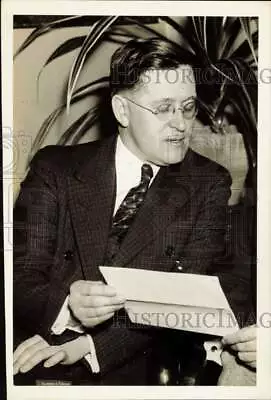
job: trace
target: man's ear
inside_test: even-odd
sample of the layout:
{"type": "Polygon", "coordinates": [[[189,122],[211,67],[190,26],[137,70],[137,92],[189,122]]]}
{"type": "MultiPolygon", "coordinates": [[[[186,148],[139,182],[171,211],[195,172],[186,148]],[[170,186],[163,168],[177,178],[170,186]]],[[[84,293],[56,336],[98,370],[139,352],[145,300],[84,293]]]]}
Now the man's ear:
{"type": "Polygon", "coordinates": [[[121,96],[117,94],[113,96],[111,101],[112,105],[113,112],[117,120],[122,127],[127,127],[129,123],[129,111],[126,100],[122,97],[121,96]]]}

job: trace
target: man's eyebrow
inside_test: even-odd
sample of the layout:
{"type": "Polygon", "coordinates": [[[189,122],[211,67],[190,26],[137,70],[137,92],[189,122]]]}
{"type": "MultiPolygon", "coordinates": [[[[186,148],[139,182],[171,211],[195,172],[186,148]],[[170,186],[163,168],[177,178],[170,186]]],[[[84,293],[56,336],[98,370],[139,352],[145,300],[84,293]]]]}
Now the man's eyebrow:
{"type": "Polygon", "coordinates": [[[174,101],[175,100],[174,98],[166,97],[164,98],[160,98],[162,99],[155,100],[151,102],[152,105],[156,105],[164,103],[169,103],[174,101]]]}
{"type": "MultiPolygon", "coordinates": [[[[167,97],[163,98],[160,98],[162,99],[154,100],[155,101],[151,102],[151,105],[158,105],[158,104],[174,102],[175,100],[175,98],[167,97]]],[[[192,95],[193,96],[189,96],[189,97],[184,99],[183,101],[182,99],[182,103],[185,103],[191,100],[197,99],[196,98],[196,96],[192,95]]]]}

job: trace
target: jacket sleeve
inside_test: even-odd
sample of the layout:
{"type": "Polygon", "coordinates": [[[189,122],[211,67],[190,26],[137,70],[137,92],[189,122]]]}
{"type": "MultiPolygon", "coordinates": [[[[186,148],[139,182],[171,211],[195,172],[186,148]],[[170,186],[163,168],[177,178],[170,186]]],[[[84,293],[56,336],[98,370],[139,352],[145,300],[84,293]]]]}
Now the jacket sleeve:
{"type": "Polygon", "coordinates": [[[204,191],[204,198],[200,205],[196,205],[198,211],[195,223],[192,228],[190,236],[183,253],[184,270],[198,271],[198,273],[205,274],[212,272],[212,268],[215,268],[216,262],[224,253],[225,247],[227,206],[230,195],[230,191],[231,179],[229,174],[224,169],[222,174],[218,174],[211,179],[211,184],[205,186],[204,191]]]}
{"type": "Polygon", "coordinates": [[[215,267],[215,271],[219,277],[221,285],[225,293],[238,321],[240,328],[252,324],[256,323],[256,308],[254,300],[256,289],[256,277],[252,274],[256,268],[254,241],[255,239],[253,215],[254,209],[249,205],[242,202],[238,204],[227,207],[227,228],[225,253],[221,258],[217,260],[215,267]]]}
{"type": "Polygon", "coordinates": [[[50,322],[46,317],[49,309],[55,309],[55,316],[57,315],[67,295],[66,289],[55,279],[51,280],[52,269],[56,267],[55,262],[55,254],[57,245],[58,207],[58,198],[55,175],[49,165],[50,146],[37,153],[32,162],[26,178],[21,185],[21,189],[14,207],[14,236],[14,269],[13,274],[14,284],[13,288],[15,337],[17,325],[18,330],[22,328],[29,335],[40,333],[46,338],[50,337],[50,322]]]}
{"type": "Polygon", "coordinates": [[[112,319],[99,326],[98,326],[91,330],[91,335],[96,349],[96,353],[102,375],[105,374],[111,370],[128,362],[137,357],[137,354],[146,354],[150,349],[153,344],[153,335],[158,333],[159,329],[152,328],[138,324],[134,324],[130,322],[128,314],[123,309],[114,314],[113,321],[112,319]]]}
{"type": "MultiPolygon", "coordinates": [[[[252,308],[251,299],[252,295],[250,266],[247,256],[237,257],[236,240],[236,223],[233,223],[232,212],[232,207],[228,206],[228,200],[230,196],[230,191],[231,179],[228,172],[224,171],[215,177],[212,185],[207,189],[208,193],[205,197],[204,203],[198,215],[196,224],[193,228],[191,236],[184,253],[184,262],[187,269],[191,268],[196,269],[200,274],[215,275],[219,278],[221,286],[236,317],[240,326],[241,327],[249,323],[249,319],[252,318],[252,308]]],[[[239,214],[243,214],[243,205],[238,205],[239,214]]]]}

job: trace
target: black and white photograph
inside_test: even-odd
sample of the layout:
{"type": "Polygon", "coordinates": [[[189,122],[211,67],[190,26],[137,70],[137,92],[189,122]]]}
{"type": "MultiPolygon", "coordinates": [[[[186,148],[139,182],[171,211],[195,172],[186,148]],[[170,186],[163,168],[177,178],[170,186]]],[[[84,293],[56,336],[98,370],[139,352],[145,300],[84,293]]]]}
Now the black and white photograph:
{"type": "Polygon", "coordinates": [[[260,2],[259,10],[250,2],[235,2],[241,9],[227,7],[227,2],[184,2],[142,2],[57,1],[54,8],[50,2],[22,2],[9,8],[7,0],[4,14],[8,34],[3,40],[4,50],[12,51],[12,57],[3,70],[3,83],[8,73],[11,84],[2,87],[10,107],[3,105],[3,140],[7,390],[10,399],[27,399],[52,398],[131,398],[186,398],[214,398],[266,398],[270,392],[270,344],[270,250],[268,244],[270,229],[270,155],[267,146],[270,142],[270,89],[271,77],[270,50],[261,58],[266,47],[262,36],[271,2],[260,2]]]}

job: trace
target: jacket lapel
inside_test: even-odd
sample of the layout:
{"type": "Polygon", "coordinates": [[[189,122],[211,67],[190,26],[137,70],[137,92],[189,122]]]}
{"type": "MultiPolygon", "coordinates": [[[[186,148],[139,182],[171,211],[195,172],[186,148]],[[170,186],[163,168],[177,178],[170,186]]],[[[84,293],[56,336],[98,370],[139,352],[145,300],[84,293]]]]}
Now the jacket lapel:
{"type": "MultiPolygon", "coordinates": [[[[69,199],[72,221],[83,270],[84,279],[101,279],[102,277],[97,266],[103,263],[109,232],[111,226],[113,209],[115,201],[115,137],[103,141],[97,154],[88,161],[74,176],[69,178],[69,199]]],[[[148,192],[143,205],[139,211],[132,226],[129,230],[113,263],[119,267],[127,265],[142,249],[179,216],[180,210],[192,196],[195,189],[193,177],[190,173],[192,163],[193,153],[189,150],[183,162],[167,167],[161,167],[148,192]]]]}
{"type": "Polygon", "coordinates": [[[103,262],[103,258],[107,242],[108,235],[111,224],[112,213],[115,197],[115,138],[110,138],[102,142],[95,156],[90,159],[75,175],[69,179],[69,198],[72,221],[83,270],[84,279],[102,279],[98,269],[95,267],[103,262]]]}
{"type": "Polygon", "coordinates": [[[182,163],[177,164],[166,167],[161,167],[156,177],[149,190],[141,209],[139,211],[132,226],[128,232],[115,259],[114,264],[118,266],[125,266],[133,258],[151,241],[155,239],[155,236],[164,231],[168,225],[178,217],[182,208],[192,196],[195,189],[194,183],[190,173],[192,154],[189,150],[185,158],[182,163]]]}

